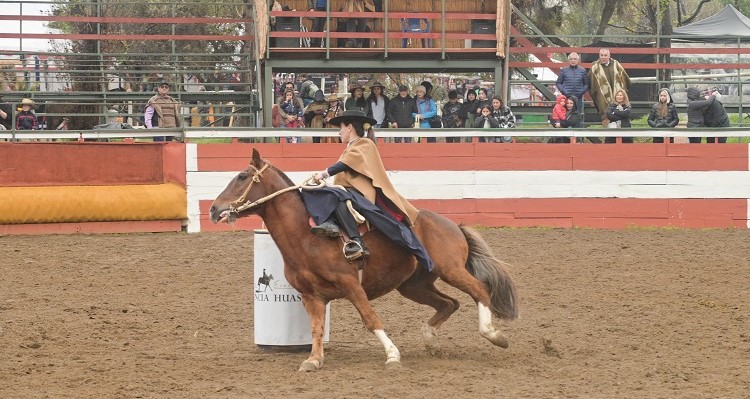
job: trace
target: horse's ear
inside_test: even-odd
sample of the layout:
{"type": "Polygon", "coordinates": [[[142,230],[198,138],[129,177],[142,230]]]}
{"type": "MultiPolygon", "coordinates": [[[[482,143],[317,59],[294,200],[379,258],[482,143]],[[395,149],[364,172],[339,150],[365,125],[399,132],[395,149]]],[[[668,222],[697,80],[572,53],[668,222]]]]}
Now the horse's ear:
{"type": "Polygon", "coordinates": [[[260,167],[262,162],[261,159],[260,155],[257,149],[253,148],[252,159],[251,158],[252,164],[253,164],[257,167],[260,167]]]}

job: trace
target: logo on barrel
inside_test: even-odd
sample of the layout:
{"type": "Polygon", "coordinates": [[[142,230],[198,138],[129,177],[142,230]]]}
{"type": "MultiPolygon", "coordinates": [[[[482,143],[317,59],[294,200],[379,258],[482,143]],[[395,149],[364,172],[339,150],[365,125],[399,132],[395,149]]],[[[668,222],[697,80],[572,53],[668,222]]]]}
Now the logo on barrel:
{"type": "Polygon", "coordinates": [[[273,274],[267,274],[265,269],[263,269],[262,276],[258,278],[257,286],[255,290],[255,300],[263,302],[301,302],[301,294],[292,288],[286,280],[278,280],[274,279],[273,274]],[[294,291],[293,293],[275,292],[278,291],[290,291],[288,290],[294,291]]]}

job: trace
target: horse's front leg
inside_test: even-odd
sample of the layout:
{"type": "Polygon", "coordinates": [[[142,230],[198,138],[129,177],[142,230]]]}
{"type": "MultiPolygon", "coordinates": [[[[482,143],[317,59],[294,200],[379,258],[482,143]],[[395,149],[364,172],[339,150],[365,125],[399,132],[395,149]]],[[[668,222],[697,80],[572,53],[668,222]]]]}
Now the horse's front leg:
{"type": "Polygon", "coordinates": [[[383,328],[382,322],[374,311],[363,289],[360,286],[359,289],[355,289],[349,299],[358,311],[367,329],[375,334],[383,346],[387,355],[386,366],[388,368],[400,366],[400,353],[398,349],[389,338],[386,334],[383,328]]]}
{"type": "Polygon", "coordinates": [[[312,340],[312,349],[310,355],[300,366],[299,371],[314,371],[322,367],[324,355],[323,350],[323,338],[325,325],[326,303],[321,299],[308,294],[302,294],[302,302],[310,320],[312,340]]]}

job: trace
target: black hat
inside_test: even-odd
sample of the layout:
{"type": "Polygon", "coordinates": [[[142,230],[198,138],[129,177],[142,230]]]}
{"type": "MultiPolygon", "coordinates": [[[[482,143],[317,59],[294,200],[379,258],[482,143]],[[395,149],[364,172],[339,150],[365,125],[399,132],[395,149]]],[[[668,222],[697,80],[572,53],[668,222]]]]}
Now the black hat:
{"type": "Polygon", "coordinates": [[[426,90],[427,94],[430,94],[433,88],[433,85],[428,81],[422,81],[420,85],[424,86],[426,90]]]}
{"type": "Polygon", "coordinates": [[[457,90],[450,90],[448,93],[448,98],[451,99],[456,99],[458,98],[458,94],[457,90]]]}
{"type": "Polygon", "coordinates": [[[374,125],[378,122],[372,118],[367,116],[364,112],[356,110],[347,110],[340,116],[331,119],[329,123],[332,125],[337,126],[341,125],[341,123],[346,122],[356,121],[364,123],[369,123],[370,125],[374,125]]]}
{"type": "Polygon", "coordinates": [[[409,91],[409,90],[408,86],[402,84],[398,86],[398,91],[409,91]]]}
{"type": "Polygon", "coordinates": [[[385,88],[385,87],[383,84],[376,80],[370,86],[370,90],[371,90],[376,87],[380,87],[383,91],[385,88]]]}
{"type": "Polygon", "coordinates": [[[166,85],[167,86],[171,88],[171,84],[167,81],[161,81],[158,86],[159,87],[166,85]]]}

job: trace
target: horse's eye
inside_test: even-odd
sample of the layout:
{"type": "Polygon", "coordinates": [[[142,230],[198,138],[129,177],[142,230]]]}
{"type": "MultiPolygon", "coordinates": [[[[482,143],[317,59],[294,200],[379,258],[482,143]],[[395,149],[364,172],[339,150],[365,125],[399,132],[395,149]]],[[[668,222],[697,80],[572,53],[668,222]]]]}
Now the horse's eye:
{"type": "Polygon", "coordinates": [[[240,181],[244,181],[247,177],[247,174],[243,173],[240,173],[238,176],[238,180],[240,181]]]}

